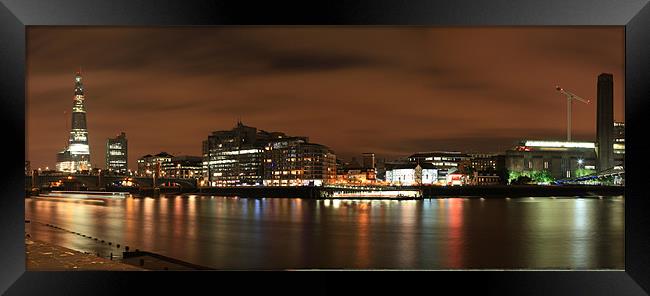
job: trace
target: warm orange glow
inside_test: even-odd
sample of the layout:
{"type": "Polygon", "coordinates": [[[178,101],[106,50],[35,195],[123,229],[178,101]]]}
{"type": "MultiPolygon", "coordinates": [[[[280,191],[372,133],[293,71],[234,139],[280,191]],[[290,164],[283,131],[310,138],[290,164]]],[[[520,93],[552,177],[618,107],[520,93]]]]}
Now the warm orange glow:
{"type": "MultiPolygon", "coordinates": [[[[137,27],[77,28],[44,26],[29,29],[27,47],[28,66],[27,89],[29,110],[26,114],[29,159],[36,168],[52,164],[54,153],[61,149],[62,141],[52,141],[51,129],[43,128],[59,122],[59,138],[64,135],[61,113],[51,111],[68,109],[69,101],[54,99],[70,96],[70,61],[79,61],[79,55],[98,58],[82,59],[88,75],[89,100],[94,105],[89,108],[90,149],[93,156],[104,155],[105,135],[113,135],[117,126],[112,111],[120,115],[119,128],[128,129],[135,144],[129,147],[130,167],[136,167],[136,157],[171,146],[184,154],[199,155],[206,132],[231,127],[234,113],[261,128],[309,137],[332,148],[340,158],[375,150],[378,158],[391,159],[430,149],[451,149],[499,151],[512,140],[532,133],[541,138],[554,138],[563,130],[565,121],[562,101],[552,87],[561,83],[586,98],[596,96],[596,75],[602,71],[614,74],[615,120],[624,122],[625,68],[625,29],[621,27],[495,27],[473,28],[423,27],[388,27],[360,28],[346,27],[204,28],[200,30],[180,30],[169,28],[137,27]],[[104,50],[116,44],[129,44],[137,39],[138,47],[126,47],[115,53],[104,50]],[[224,44],[254,44],[259,53],[224,44]],[[161,53],[160,44],[169,44],[162,52],[169,58],[163,63],[155,62],[161,53]],[[535,75],[512,75],[528,68],[535,69],[535,75]],[[324,119],[303,116],[317,109],[324,119]],[[477,135],[460,141],[445,141],[466,134],[477,135]],[[239,91],[242,85],[256,85],[249,91],[239,91]],[[291,46],[293,40],[302,40],[300,49],[291,46]],[[152,128],[143,128],[143,114],[152,128]],[[56,39],[55,46],[38,46],[56,39]],[[513,122],[526,122],[525,127],[513,126],[513,122]],[[453,128],[437,128],[454,121],[453,128]],[[209,94],[219,100],[191,94],[209,94]],[[194,44],[189,51],[182,43],[194,44]],[[431,50],[436,54],[418,56],[431,50]],[[239,75],[227,75],[231,69],[239,75]],[[217,50],[220,58],[212,57],[217,50]],[[417,106],[410,109],[398,106],[417,106]],[[422,128],[423,123],[433,128],[422,128]]],[[[595,105],[575,109],[573,132],[587,138],[595,137],[595,105]]]]}

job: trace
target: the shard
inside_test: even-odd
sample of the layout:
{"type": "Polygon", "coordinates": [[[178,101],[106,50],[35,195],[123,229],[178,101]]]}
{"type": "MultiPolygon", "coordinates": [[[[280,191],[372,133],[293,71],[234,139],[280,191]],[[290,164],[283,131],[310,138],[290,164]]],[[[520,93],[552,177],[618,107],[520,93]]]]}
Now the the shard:
{"type": "Polygon", "coordinates": [[[78,172],[89,171],[91,168],[87,126],[84,90],[81,73],[78,71],[75,76],[75,86],[72,110],[72,123],[69,137],[68,146],[62,151],[57,154],[57,162],[56,167],[57,171],[66,172],[78,172]]]}

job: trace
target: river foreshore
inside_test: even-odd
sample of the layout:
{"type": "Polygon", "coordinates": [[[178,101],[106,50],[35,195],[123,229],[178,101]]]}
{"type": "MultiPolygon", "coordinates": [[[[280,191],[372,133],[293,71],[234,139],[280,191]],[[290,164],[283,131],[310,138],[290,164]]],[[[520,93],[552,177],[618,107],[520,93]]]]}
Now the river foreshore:
{"type": "Polygon", "coordinates": [[[25,238],[26,252],[26,269],[30,271],[62,271],[83,270],[87,271],[94,270],[117,271],[143,271],[144,269],[131,265],[99,257],[95,255],[82,252],[38,240],[33,240],[30,238],[25,238]]]}
{"type": "MultiPolygon", "coordinates": [[[[91,237],[87,235],[61,228],[55,225],[26,220],[30,226],[25,228],[30,230],[26,235],[26,266],[29,271],[59,271],[82,270],[129,271],[156,270],[209,270],[210,268],[186,262],[173,258],[154,253],[139,250],[131,251],[110,250],[109,255],[104,254],[109,251],[105,249],[110,242],[91,237]],[[67,235],[81,236],[93,241],[97,242],[97,247],[91,252],[84,252],[71,249],[45,240],[67,235]],[[33,228],[38,227],[38,232],[33,228]],[[43,236],[41,241],[38,236],[43,236]]],[[[120,247],[111,243],[111,248],[120,247]]]]}

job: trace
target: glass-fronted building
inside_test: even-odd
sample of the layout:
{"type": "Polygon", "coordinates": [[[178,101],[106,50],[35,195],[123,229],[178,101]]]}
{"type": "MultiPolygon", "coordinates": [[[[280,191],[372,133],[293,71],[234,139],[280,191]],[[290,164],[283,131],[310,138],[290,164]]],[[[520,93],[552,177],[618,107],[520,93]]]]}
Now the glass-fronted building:
{"type": "Polygon", "coordinates": [[[219,131],[215,131],[204,140],[202,145],[203,157],[203,169],[204,185],[213,186],[247,186],[262,185],[263,173],[262,160],[264,147],[271,138],[285,136],[281,133],[271,133],[263,131],[259,131],[253,127],[246,126],[239,121],[236,126],[231,130],[219,131]]]}
{"type": "Polygon", "coordinates": [[[307,137],[289,137],[270,141],[264,148],[264,164],[263,168],[264,178],[263,184],[267,186],[321,186],[325,184],[333,184],[336,180],[336,157],[332,150],[323,145],[313,143],[309,143],[307,137]]]}
{"type": "Polygon", "coordinates": [[[203,186],[259,186],[263,185],[292,186],[317,186],[336,180],[336,158],[333,152],[325,146],[309,142],[307,137],[289,137],[285,134],[280,132],[268,132],[244,125],[239,121],[233,129],[213,132],[203,143],[203,186]]]}
{"type": "Polygon", "coordinates": [[[111,172],[124,175],[128,173],[128,142],[125,133],[121,131],[121,134],[114,138],[107,139],[106,146],[106,169],[111,172]]]}
{"type": "Polygon", "coordinates": [[[202,174],[202,165],[203,159],[199,156],[190,156],[185,155],[181,156],[176,156],[171,158],[171,161],[163,163],[164,176],[171,178],[201,178],[202,174]]]}
{"type": "Polygon", "coordinates": [[[142,157],[137,160],[138,165],[137,174],[139,176],[151,176],[154,174],[159,177],[162,176],[166,176],[166,173],[164,169],[172,160],[174,156],[169,154],[166,152],[162,152],[155,155],[151,155],[149,154],[142,157]]]}

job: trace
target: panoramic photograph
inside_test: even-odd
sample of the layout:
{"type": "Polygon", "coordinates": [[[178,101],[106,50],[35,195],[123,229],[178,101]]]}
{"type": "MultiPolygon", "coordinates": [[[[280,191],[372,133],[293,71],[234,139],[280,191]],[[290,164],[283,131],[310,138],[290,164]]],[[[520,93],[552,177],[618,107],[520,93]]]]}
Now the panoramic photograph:
{"type": "Polygon", "coordinates": [[[25,239],[26,267],[28,271],[309,270],[625,270],[625,28],[620,26],[482,27],[373,26],[281,27],[103,27],[29,26],[26,31],[25,239]]]}

